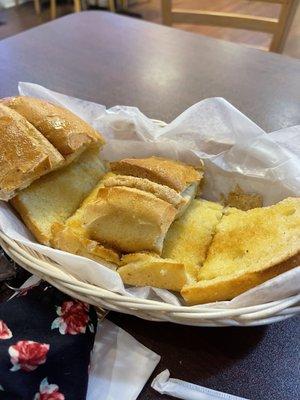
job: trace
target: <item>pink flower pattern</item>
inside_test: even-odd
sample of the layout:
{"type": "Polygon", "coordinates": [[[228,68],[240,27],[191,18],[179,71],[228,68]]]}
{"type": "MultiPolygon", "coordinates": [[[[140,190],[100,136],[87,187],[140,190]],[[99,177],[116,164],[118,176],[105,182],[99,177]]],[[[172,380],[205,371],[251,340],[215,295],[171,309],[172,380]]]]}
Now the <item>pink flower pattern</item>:
{"type": "Polygon", "coordinates": [[[58,327],[60,333],[64,335],[65,334],[77,335],[78,334],[85,333],[87,326],[91,332],[94,332],[94,325],[90,322],[89,313],[89,305],[79,301],[76,300],[72,301],[65,301],[61,307],[57,307],[56,310],[58,317],[52,322],[51,329],[57,329],[58,327]]]}
{"type": "Polygon", "coordinates": [[[35,394],[35,396],[33,400],[65,400],[65,396],[60,392],[59,391],[59,387],[55,384],[49,384],[47,378],[44,378],[40,384],[39,391],[39,392],[35,394]]]}
{"type": "Polygon", "coordinates": [[[8,352],[11,358],[11,362],[13,366],[10,371],[15,371],[22,370],[28,372],[35,370],[38,366],[45,363],[47,354],[49,350],[50,344],[40,343],[28,340],[22,340],[13,345],[9,346],[8,352]]]}
{"type": "Polygon", "coordinates": [[[0,340],[4,340],[9,339],[13,336],[11,331],[8,327],[3,320],[0,320],[0,340]]]}

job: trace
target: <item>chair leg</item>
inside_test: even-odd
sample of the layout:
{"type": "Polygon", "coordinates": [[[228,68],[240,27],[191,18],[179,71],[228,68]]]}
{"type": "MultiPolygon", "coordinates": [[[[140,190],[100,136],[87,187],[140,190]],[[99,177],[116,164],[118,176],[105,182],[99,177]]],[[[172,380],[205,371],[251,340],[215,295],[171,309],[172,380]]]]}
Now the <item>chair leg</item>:
{"type": "Polygon", "coordinates": [[[115,1],[113,0],[108,0],[108,3],[110,11],[115,12],[116,12],[115,1]]]}
{"type": "Polygon", "coordinates": [[[74,11],[76,12],[80,12],[81,10],[81,0],[74,0],[74,11]]]}
{"type": "Polygon", "coordinates": [[[277,31],[274,33],[272,41],[270,47],[270,51],[277,52],[282,52],[285,43],[296,12],[297,8],[299,4],[299,0],[288,0],[282,4],[279,18],[278,27],[277,31]]]}
{"type": "Polygon", "coordinates": [[[56,0],[50,0],[50,11],[51,19],[55,19],[57,15],[57,13],[56,0]]]}
{"type": "Polygon", "coordinates": [[[41,14],[41,5],[40,0],[34,0],[34,6],[36,14],[39,15],[41,14]]]}

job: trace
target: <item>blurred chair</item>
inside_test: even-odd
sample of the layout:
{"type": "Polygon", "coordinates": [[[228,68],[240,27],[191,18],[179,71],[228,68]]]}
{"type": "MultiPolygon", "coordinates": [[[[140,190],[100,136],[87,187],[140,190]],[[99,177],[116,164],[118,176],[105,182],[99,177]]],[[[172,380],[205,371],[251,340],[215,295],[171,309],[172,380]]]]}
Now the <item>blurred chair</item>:
{"type": "Polygon", "coordinates": [[[209,11],[195,10],[179,8],[175,9],[172,6],[172,0],[161,0],[162,14],[163,24],[170,26],[174,23],[197,24],[234,28],[266,32],[273,35],[269,50],[275,52],[281,52],[283,48],[299,2],[299,0],[249,0],[252,1],[258,1],[270,3],[276,3],[281,5],[280,13],[278,18],[273,18],[256,16],[233,13],[209,11]]]}
{"type": "MultiPolygon", "coordinates": [[[[57,15],[57,9],[56,0],[50,0],[50,11],[51,19],[55,19],[57,15]]],[[[41,11],[41,0],[34,0],[34,5],[36,14],[40,15],[41,11]]],[[[80,12],[82,8],[81,5],[81,0],[73,0],[74,4],[74,12],[80,12]]],[[[115,0],[107,0],[109,10],[114,12],[116,11],[115,2],[115,0]]],[[[127,7],[127,2],[126,0],[122,0],[122,4],[125,4],[127,7]]],[[[19,4],[19,0],[15,0],[15,4],[17,5],[19,4]]]]}

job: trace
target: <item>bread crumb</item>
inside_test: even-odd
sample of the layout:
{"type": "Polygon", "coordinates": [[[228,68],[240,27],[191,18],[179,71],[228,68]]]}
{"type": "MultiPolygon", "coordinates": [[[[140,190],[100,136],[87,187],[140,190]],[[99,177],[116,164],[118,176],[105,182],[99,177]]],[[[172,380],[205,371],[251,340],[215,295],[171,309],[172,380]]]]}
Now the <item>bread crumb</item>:
{"type": "Polygon", "coordinates": [[[245,193],[238,184],[233,191],[229,192],[228,196],[222,195],[222,203],[226,206],[234,207],[241,210],[245,211],[256,208],[259,208],[263,206],[263,200],[262,196],[258,194],[255,194],[245,193]]]}

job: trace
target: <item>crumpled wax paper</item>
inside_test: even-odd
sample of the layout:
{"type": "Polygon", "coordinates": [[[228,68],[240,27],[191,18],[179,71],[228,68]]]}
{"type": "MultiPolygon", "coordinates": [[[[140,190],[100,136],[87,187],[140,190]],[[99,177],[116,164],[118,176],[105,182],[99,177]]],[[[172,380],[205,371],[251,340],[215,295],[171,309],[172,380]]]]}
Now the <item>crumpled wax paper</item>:
{"type": "MultiPolygon", "coordinates": [[[[18,91],[23,95],[33,96],[54,102],[69,109],[89,123],[105,137],[107,143],[99,156],[104,160],[115,160],[125,157],[144,157],[154,155],[177,159],[197,166],[201,158],[205,164],[206,177],[202,197],[219,202],[221,196],[226,195],[238,185],[246,192],[253,192],[263,195],[264,205],[271,205],[287,197],[300,195],[300,125],[267,134],[253,122],[222,98],[212,98],[204,100],[192,106],[170,123],[162,127],[147,117],[135,107],[116,106],[106,110],[105,106],[56,93],[36,84],[20,82],[18,91]]],[[[0,229],[10,237],[46,255],[61,265],[61,269],[85,281],[116,292],[143,298],[154,299],[177,305],[182,304],[180,298],[166,290],[154,288],[125,288],[118,274],[107,266],[84,258],[38,244],[27,229],[12,211],[8,204],[0,201],[0,229]]],[[[248,291],[230,301],[209,304],[223,309],[256,305],[263,302],[279,300],[299,293],[300,283],[300,266],[248,291]]],[[[208,308],[207,304],[194,307],[208,308]]]]}

